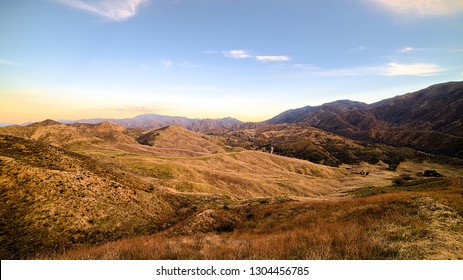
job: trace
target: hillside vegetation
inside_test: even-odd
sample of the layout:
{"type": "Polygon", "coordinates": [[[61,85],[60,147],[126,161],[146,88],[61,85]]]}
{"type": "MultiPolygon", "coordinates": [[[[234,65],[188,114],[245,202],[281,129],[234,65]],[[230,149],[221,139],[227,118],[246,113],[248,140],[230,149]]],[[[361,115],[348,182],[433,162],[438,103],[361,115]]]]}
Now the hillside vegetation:
{"type": "Polygon", "coordinates": [[[68,259],[442,259],[463,259],[463,216],[462,179],[427,179],[410,182],[406,186],[390,188],[386,187],[373,191],[370,187],[358,189],[352,192],[353,197],[349,196],[339,200],[324,200],[298,201],[283,199],[266,199],[244,200],[234,204],[211,208],[200,208],[186,220],[165,231],[153,235],[130,238],[104,244],[100,246],[83,246],[59,255],[46,255],[41,257],[68,259]]]}
{"type": "Polygon", "coordinates": [[[129,128],[110,122],[64,124],[50,120],[23,126],[0,127],[0,258],[5,259],[390,259],[463,259],[463,164],[460,153],[462,143],[460,132],[461,83],[448,83],[370,105],[346,100],[291,110],[263,123],[241,123],[233,119],[199,120],[148,115],[133,118],[137,122],[177,124],[158,128],[129,128]],[[435,109],[429,101],[441,106],[435,109]]]}
{"type": "MultiPolygon", "coordinates": [[[[1,129],[0,145],[1,219],[1,255],[3,259],[18,258],[101,258],[108,259],[181,258],[227,259],[294,258],[351,259],[378,258],[441,258],[446,250],[450,250],[444,258],[460,258],[457,245],[461,238],[461,179],[450,179],[462,176],[460,169],[429,162],[403,162],[392,172],[386,163],[379,162],[374,165],[363,163],[336,168],[261,151],[228,146],[218,137],[191,132],[176,126],[145,132],[133,131],[108,123],[93,125],[66,125],[47,121],[24,127],[8,127],[1,129]],[[416,182],[418,186],[390,187],[397,178],[413,178],[423,168],[436,168],[446,177],[416,182]],[[440,208],[443,212],[435,230],[425,228],[440,208]],[[434,238],[441,238],[440,253],[427,247],[434,238]],[[390,237],[401,234],[402,229],[411,230],[410,237],[390,237]],[[368,176],[353,173],[353,169],[370,171],[368,176]],[[430,209],[417,216],[417,210],[424,206],[430,209]],[[444,229],[438,227],[447,220],[453,222],[444,229]],[[453,241],[445,242],[447,234],[453,241]]],[[[363,146],[333,135],[328,138],[319,131],[308,128],[301,132],[317,145],[328,142],[343,143],[352,150],[363,146]]],[[[285,128],[252,131],[254,139],[275,139],[284,143],[285,128]]]]}
{"type": "Polygon", "coordinates": [[[16,134],[23,137],[4,135],[0,137],[1,226],[2,230],[1,258],[29,258],[40,252],[51,252],[63,250],[79,244],[96,244],[126,237],[158,232],[174,225],[187,218],[203,207],[211,207],[257,197],[317,197],[335,192],[344,186],[339,180],[345,176],[345,171],[298,160],[256,151],[235,151],[208,136],[192,133],[178,127],[172,127],[159,130],[153,147],[137,143],[131,133],[123,128],[109,124],[93,125],[63,125],[48,121],[26,127],[8,127],[1,130],[5,134],[16,134]],[[167,139],[186,144],[191,146],[169,147],[167,139]],[[185,154],[178,151],[191,151],[185,154]]]}
{"type": "MultiPolygon", "coordinates": [[[[247,149],[264,151],[289,157],[297,158],[325,165],[337,167],[342,164],[357,164],[364,162],[375,164],[381,161],[390,164],[398,164],[403,161],[407,160],[422,161],[431,159],[435,161],[446,161],[445,156],[441,158],[405,147],[395,147],[382,144],[370,143],[362,141],[357,141],[312,127],[306,124],[299,123],[297,124],[285,124],[265,125],[254,128],[247,128],[233,131],[226,133],[215,133],[222,136],[227,144],[234,147],[241,147],[247,149]]],[[[462,164],[463,161],[453,160],[462,164]]]]}
{"type": "Polygon", "coordinates": [[[409,147],[426,152],[461,158],[463,157],[463,121],[461,115],[463,108],[463,82],[450,82],[434,85],[419,91],[380,101],[370,105],[354,101],[342,100],[329,103],[314,107],[309,106],[297,109],[288,110],[265,122],[266,124],[301,123],[305,124],[346,137],[371,143],[379,143],[396,146],[409,147]]]}

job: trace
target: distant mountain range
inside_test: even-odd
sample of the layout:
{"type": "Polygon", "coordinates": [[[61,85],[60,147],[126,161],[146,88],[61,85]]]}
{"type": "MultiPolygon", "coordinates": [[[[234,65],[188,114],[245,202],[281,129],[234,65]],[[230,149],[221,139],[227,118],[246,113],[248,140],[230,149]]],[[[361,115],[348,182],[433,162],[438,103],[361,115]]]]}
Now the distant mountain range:
{"type": "Polygon", "coordinates": [[[383,143],[396,146],[406,146],[426,151],[459,157],[463,157],[463,82],[451,82],[442,84],[434,85],[422,90],[369,104],[347,100],[341,100],[313,107],[309,106],[286,111],[269,120],[263,124],[302,123],[307,124],[320,129],[358,140],[377,143],[383,143]]]}
{"type": "Polygon", "coordinates": [[[143,114],[133,118],[117,119],[105,118],[85,119],[70,121],[72,120],[60,120],[61,123],[71,124],[74,123],[85,123],[94,124],[104,122],[111,122],[115,124],[121,125],[127,128],[141,128],[146,130],[160,128],[172,125],[178,125],[193,131],[205,131],[222,128],[230,128],[243,122],[230,117],[217,119],[194,119],[177,116],[168,116],[156,114],[143,114]]]}
{"type": "MultiPolygon", "coordinates": [[[[143,114],[133,118],[119,119],[101,119],[61,120],[59,122],[67,124],[85,123],[90,124],[109,122],[129,128],[140,128],[144,130],[151,130],[173,125],[177,125],[192,131],[214,134],[222,134],[245,129],[261,128],[269,125],[288,124],[303,124],[302,131],[308,126],[367,143],[384,144],[401,147],[408,147],[431,153],[463,158],[463,82],[449,82],[432,86],[419,91],[387,99],[371,104],[348,100],[340,100],[324,104],[320,106],[308,106],[286,111],[266,121],[251,123],[245,123],[230,117],[218,119],[194,119],[177,116],[167,116],[156,114],[143,114]]],[[[294,133],[294,125],[286,133],[294,133]]]]}

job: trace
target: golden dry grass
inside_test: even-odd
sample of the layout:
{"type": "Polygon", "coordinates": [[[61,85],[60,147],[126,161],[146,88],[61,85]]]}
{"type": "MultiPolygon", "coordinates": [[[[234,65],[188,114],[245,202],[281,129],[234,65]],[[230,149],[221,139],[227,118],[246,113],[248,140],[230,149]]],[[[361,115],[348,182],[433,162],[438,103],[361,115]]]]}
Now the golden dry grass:
{"type": "MultiPolygon", "coordinates": [[[[50,129],[27,127],[22,133],[30,139],[36,137],[41,141],[30,141],[20,138],[0,137],[0,145],[1,253],[2,258],[131,259],[386,259],[461,258],[463,202],[461,180],[449,178],[411,180],[400,185],[391,185],[393,180],[401,175],[413,175],[426,169],[436,169],[449,177],[463,177],[461,170],[432,163],[402,163],[396,171],[390,171],[384,162],[374,165],[362,163],[352,167],[371,172],[368,176],[353,174],[344,166],[336,168],[257,151],[218,149],[214,139],[197,135],[200,139],[187,143],[194,146],[184,149],[173,146],[153,147],[137,144],[125,129],[97,126],[72,126],[52,125],[50,129]],[[67,149],[54,145],[61,141],[67,149]],[[198,145],[208,147],[205,152],[198,145]]],[[[179,141],[188,141],[189,135],[175,132],[179,141]]]]}
{"type": "Polygon", "coordinates": [[[82,247],[68,251],[60,255],[42,256],[63,259],[463,259],[463,217],[451,204],[457,205],[463,203],[461,195],[463,187],[461,179],[453,182],[441,182],[445,187],[445,202],[442,190],[417,189],[413,192],[401,191],[361,198],[347,198],[340,200],[301,202],[282,200],[255,200],[212,210],[200,211],[185,222],[177,225],[164,232],[149,236],[136,237],[108,243],[100,246],[82,247]],[[190,232],[191,227],[202,222],[203,228],[190,232]],[[230,223],[230,229],[224,232],[218,225],[230,223]]]}
{"type": "Polygon", "coordinates": [[[227,148],[226,146],[213,138],[213,137],[187,130],[177,125],[166,127],[160,129],[154,130],[139,137],[138,141],[146,145],[152,146],[152,153],[158,156],[175,157],[192,157],[205,156],[218,153],[223,153],[227,148]]]}

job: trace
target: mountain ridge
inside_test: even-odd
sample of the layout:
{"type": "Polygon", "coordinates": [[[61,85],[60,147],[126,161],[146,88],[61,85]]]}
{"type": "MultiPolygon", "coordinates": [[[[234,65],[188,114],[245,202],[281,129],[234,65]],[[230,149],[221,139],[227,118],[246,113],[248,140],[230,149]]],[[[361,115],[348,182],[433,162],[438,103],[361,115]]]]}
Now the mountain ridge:
{"type": "Polygon", "coordinates": [[[81,123],[88,123],[93,124],[103,122],[111,122],[115,124],[121,125],[127,128],[141,128],[147,130],[156,129],[172,125],[179,125],[189,130],[198,131],[204,131],[221,128],[229,128],[242,123],[240,120],[230,117],[212,119],[208,118],[203,119],[197,118],[190,118],[178,116],[171,116],[156,114],[143,114],[130,118],[119,119],[113,118],[81,119],[79,120],[60,120],[60,122],[68,124],[81,123]]]}
{"type": "MultiPolygon", "coordinates": [[[[139,128],[145,130],[151,130],[173,125],[178,125],[188,130],[213,134],[224,134],[234,130],[249,129],[276,124],[306,124],[319,129],[356,140],[372,143],[382,143],[395,146],[409,147],[423,151],[455,157],[463,157],[463,119],[460,112],[463,112],[463,82],[449,82],[430,86],[418,91],[396,96],[370,104],[344,99],[323,104],[319,106],[308,106],[287,110],[265,121],[245,123],[230,117],[218,119],[193,119],[176,116],[167,116],[156,114],[144,114],[124,119],[91,119],[71,121],[60,121],[69,124],[110,122],[128,129],[139,128]]],[[[33,127],[39,124],[54,126],[60,123],[52,120],[45,121],[28,125],[33,127]]],[[[139,135],[144,132],[138,131],[139,135]]]]}
{"type": "Polygon", "coordinates": [[[375,143],[384,143],[389,145],[410,147],[428,152],[442,154],[455,157],[463,157],[463,118],[461,114],[463,110],[463,82],[449,82],[434,85],[418,91],[397,96],[371,104],[341,100],[314,107],[309,106],[286,111],[262,123],[265,124],[304,123],[320,129],[357,140],[375,143]]]}

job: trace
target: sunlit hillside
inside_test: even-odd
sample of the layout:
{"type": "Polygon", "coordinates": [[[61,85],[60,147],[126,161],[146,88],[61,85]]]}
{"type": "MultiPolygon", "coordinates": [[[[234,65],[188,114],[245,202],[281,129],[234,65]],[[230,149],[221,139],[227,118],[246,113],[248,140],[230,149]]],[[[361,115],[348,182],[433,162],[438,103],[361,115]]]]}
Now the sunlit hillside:
{"type": "MultiPolygon", "coordinates": [[[[245,149],[245,145],[228,146],[229,136],[206,135],[175,126],[150,131],[130,130],[110,123],[66,125],[50,121],[24,126],[0,128],[0,160],[2,237],[1,258],[206,258],[328,258],[439,258],[444,256],[415,247],[437,236],[443,240],[446,232],[456,242],[441,244],[440,251],[452,246],[445,258],[460,258],[456,245],[461,238],[461,209],[458,194],[462,186],[461,169],[432,161],[404,161],[394,170],[381,161],[374,164],[363,162],[332,167],[270,153],[264,149],[245,149]],[[438,223],[446,223],[439,209],[448,214],[454,226],[445,230],[436,225],[436,231],[425,229],[426,221],[438,214],[438,223]],[[416,174],[427,169],[438,169],[446,178],[420,179],[416,174]],[[410,227],[412,237],[395,237],[403,227],[410,227]],[[270,248],[264,245],[270,241],[287,246],[270,248]],[[428,211],[416,216],[415,207],[428,211]]],[[[310,130],[300,141],[309,141],[315,149],[321,149],[326,134],[310,130]]],[[[263,131],[262,137],[284,143],[285,136],[274,130],[263,131]]],[[[351,141],[331,136],[337,144],[352,149],[364,147],[351,141]]],[[[291,143],[298,133],[285,141],[291,143]]]]}

